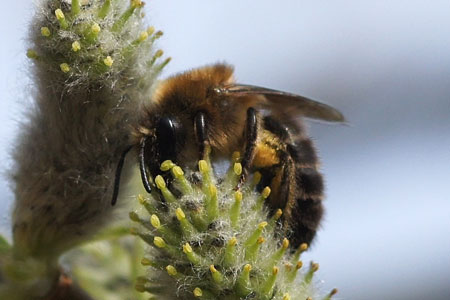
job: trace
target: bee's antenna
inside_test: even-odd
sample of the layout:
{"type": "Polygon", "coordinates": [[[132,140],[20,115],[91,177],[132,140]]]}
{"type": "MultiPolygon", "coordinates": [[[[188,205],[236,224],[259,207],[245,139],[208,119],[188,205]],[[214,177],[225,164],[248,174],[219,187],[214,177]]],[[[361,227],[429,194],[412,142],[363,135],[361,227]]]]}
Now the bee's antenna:
{"type": "Polygon", "coordinates": [[[145,163],[145,150],[146,142],[147,138],[144,138],[141,143],[140,153],[139,155],[140,169],[141,177],[145,190],[150,194],[152,190],[152,189],[149,182],[148,177],[146,170],[145,163]]]}
{"type": "Polygon", "coordinates": [[[126,155],[131,150],[132,146],[128,146],[122,153],[117,166],[115,174],[115,178],[113,190],[113,194],[111,204],[113,206],[116,204],[118,196],[120,184],[120,180],[123,167],[126,155]]]}

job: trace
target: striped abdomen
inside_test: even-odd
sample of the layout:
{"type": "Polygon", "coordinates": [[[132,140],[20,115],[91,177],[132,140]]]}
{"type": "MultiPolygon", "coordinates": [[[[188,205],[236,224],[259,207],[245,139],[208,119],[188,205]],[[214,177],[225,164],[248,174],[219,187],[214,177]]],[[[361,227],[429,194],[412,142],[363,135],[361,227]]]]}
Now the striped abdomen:
{"type": "MultiPolygon", "coordinates": [[[[283,211],[282,223],[287,235],[291,241],[291,245],[296,248],[302,243],[311,243],[319,226],[323,213],[322,201],[324,188],[323,178],[318,169],[318,159],[312,141],[305,134],[302,128],[296,122],[285,125],[272,116],[268,116],[263,119],[264,134],[276,136],[278,140],[278,146],[276,147],[277,159],[272,166],[268,166],[261,168],[254,164],[255,168],[259,169],[263,176],[261,186],[270,185],[272,192],[268,200],[268,205],[273,212],[280,207],[283,211]]],[[[255,158],[256,162],[258,153],[255,158]]]]}

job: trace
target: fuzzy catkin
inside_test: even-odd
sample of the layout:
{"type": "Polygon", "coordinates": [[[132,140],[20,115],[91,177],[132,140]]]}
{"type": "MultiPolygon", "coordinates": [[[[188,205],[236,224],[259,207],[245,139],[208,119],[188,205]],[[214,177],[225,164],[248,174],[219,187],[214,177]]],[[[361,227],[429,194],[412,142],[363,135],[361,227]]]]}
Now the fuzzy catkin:
{"type": "Polygon", "coordinates": [[[155,63],[162,53],[152,51],[153,41],[162,34],[145,26],[140,10],[144,3],[139,0],[125,1],[94,0],[73,9],[68,1],[44,0],[37,3],[37,12],[30,26],[30,49],[27,54],[33,61],[32,73],[35,84],[34,104],[25,115],[13,155],[15,163],[11,171],[16,199],[13,215],[13,237],[17,255],[43,258],[50,260],[69,248],[90,236],[104,223],[114,217],[111,200],[115,169],[120,156],[129,143],[128,136],[129,128],[135,121],[141,105],[148,100],[155,77],[167,61],[160,64],[155,63]]]}

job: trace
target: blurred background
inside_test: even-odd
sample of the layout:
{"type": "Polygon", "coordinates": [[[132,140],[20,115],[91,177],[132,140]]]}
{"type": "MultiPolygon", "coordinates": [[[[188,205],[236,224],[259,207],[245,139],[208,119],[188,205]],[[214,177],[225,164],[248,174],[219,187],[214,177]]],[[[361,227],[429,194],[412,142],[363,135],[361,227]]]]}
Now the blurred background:
{"type": "MultiPolygon", "coordinates": [[[[450,299],[450,120],[450,1],[355,0],[343,1],[227,1],[152,0],[147,2],[146,11],[152,24],[166,33],[158,45],[173,59],[164,72],[164,76],[209,63],[225,61],[235,65],[239,82],[259,85],[300,94],[331,104],[342,111],[349,121],[349,126],[309,123],[310,131],[320,151],[327,183],[326,218],[315,244],[304,260],[319,261],[321,268],[317,277],[322,279],[325,290],[339,287],[338,299],[450,299]]],[[[2,39],[0,50],[0,169],[4,175],[11,164],[10,154],[14,149],[14,139],[26,106],[30,103],[29,88],[26,34],[33,8],[31,0],[11,1],[0,12],[0,27],[2,39]]],[[[1,233],[9,233],[9,214],[13,197],[5,174],[0,181],[1,233]]]]}

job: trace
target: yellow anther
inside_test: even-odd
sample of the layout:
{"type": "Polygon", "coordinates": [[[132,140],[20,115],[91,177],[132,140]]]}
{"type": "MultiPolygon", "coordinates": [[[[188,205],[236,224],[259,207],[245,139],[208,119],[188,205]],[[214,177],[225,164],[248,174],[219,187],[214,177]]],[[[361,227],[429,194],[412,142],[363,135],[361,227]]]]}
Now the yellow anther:
{"type": "Polygon", "coordinates": [[[266,240],[262,237],[260,237],[257,239],[257,243],[260,244],[264,243],[265,241],[266,240]]]}
{"type": "Polygon", "coordinates": [[[160,228],[161,225],[160,220],[157,215],[153,214],[150,219],[150,221],[153,227],[157,229],[160,228]]]}
{"type": "Polygon", "coordinates": [[[235,194],[235,200],[239,202],[242,201],[243,196],[241,192],[240,191],[236,191],[235,194]]]}
{"type": "Polygon", "coordinates": [[[282,243],[282,247],[283,249],[287,249],[289,246],[289,240],[286,238],[284,238],[282,243]]]}
{"type": "Polygon", "coordinates": [[[232,158],[232,162],[237,162],[239,160],[240,156],[240,152],[236,151],[234,153],[233,151],[232,158]]]}
{"type": "Polygon", "coordinates": [[[262,196],[264,199],[268,198],[271,192],[270,186],[269,188],[268,186],[264,188],[262,192],[262,196]]]}
{"type": "Polygon", "coordinates": [[[114,61],[111,57],[112,56],[107,56],[103,61],[106,66],[111,67],[113,65],[114,61]]]}
{"type": "Polygon", "coordinates": [[[176,211],[176,216],[179,221],[183,220],[184,218],[185,220],[185,214],[181,208],[177,208],[176,211]]]}
{"type": "Polygon", "coordinates": [[[148,38],[148,33],[144,31],[144,32],[141,33],[139,37],[139,41],[143,42],[144,41],[148,38]]]}
{"type": "Polygon", "coordinates": [[[91,27],[91,31],[95,34],[98,34],[101,30],[101,28],[98,23],[94,23],[91,27]]]}
{"type": "Polygon", "coordinates": [[[63,13],[61,9],[56,9],[55,11],[55,15],[58,20],[62,20],[65,19],[64,13],[63,13]]]}
{"type": "Polygon", "coordinates": [[[166,188],[166,184],[162,176],[161,175],[157,175],[159,176],[156,176],[155,180],[156,186],[157,184],[158,189],[161,189],[159,190],[166,188]]]}
{"type": "Polygon", "coordinates": [[[37,52],[31,49],[29,49],[28,51],[27,49],[27,54],[26,54],[28,58],[33,59],[37,59],[38,57],[38,56],[37,52]]]}
{"type": "Polygon", "coordinates": [[[173,173],[176,178],[181,178],[184,174],[183,169],[182,171],[181,167],[177,166],[175,166],[172,170],[173,173]]]}
{"type": "Polygon", "coordinates": [[[277,220],[282,216],[282,210],[280,209],[278,209],[275,213],[274,217],[276,221],[277,220]]]}
{"type": "Polygon", "coordinates": [[[60,63],[60,68],[62,72],[67,73],[70,71],[70,66],[66,63],[62,63],[61,65],[60,63]]]}
{"type": "Polygon", "coordinates": [[[160,169],[163,171],[167,171],[173,168],[176,165],[170,160],[166,160],[161,164],[160,169]]]}
{"type": "Polygon", "coordinates": [[[131,220],[136,222],[140,221],[140,219],[137,213],[135,212],[131,212],[130,211],[129,216],[131,220]]]}
{"type": "Polygon", "coordinates": [[[190,253],[194,252],[193,251],[191,246],[187,243],[183,245],[183,251],[185,254],[190,253]]]}
{"type": "Polygon", "coordinates": [[[137,198],[140,204],[144,204],[146,200],[145,199],[143,195],[142,194],[138,194],[137,198]]]}
{"type": "Polygon", "coordinates": [[[238,175],[238,176],[242,174],[242,167],[241,163],[235,163],[233,167],[233,170],[236,175],[238,175]]]}
{"type": "Polygon", "coordinates": [[[164,238],[158,237],[154,237],[154,243],[157,247],[162,248],[166,247],[166,244],[164,240],[162,239],[164,238]]]}
{"type": "Polygon", "coordinates": [[[166,266],[166,270],[169,275],[171,276],[175,276],[177,275],[177,271],[175,267],[171,265],[167,265],[169,266],[166,266]]]}
{"type": "Polygon", "coordinates": [[[306,243],[302,243],[299,248],[300,251],[302,252],[307,250],[308,246],[308,244],[306,243]]]}
{"type": "Polygon", "coordinates": [[[217,190],[216,186],[212,185],[209,187],[210,191],[211,197],[216,197],[217,195],[217,190]]]}
{"type": "Polygon", "coordinates": [[[275,266],[274,266],[272,270],[272,274],[275,275],[277,275],[279,270],[279,268],[275,266]]]}
{"type": "Polygon", "coordinates": [[[160,57],[164,54],[163,50],[159,49],[160,50],[157,50],[154,56],[156,57],[154,58],[159,58],[160,57]]]}
{"type": "Polygon", "coordinates": [[[262,177],[261,173],[259,172],[255,172],[253,176],[253,180],[252,181],[254,185],[258,184],[260,181],[262,177]]]}
{"type": "Polygon", "coordinates": [[[41,32],[42,36],[47,37],[48,37],[52,34],[51,33],[48,27],[41,27],[41,32]]]}
{"type": "Polygon", "coordinates": [[[149,36],[153,34],[155,30],[156,29],[152,26],[151,26],[147,28],[147,33],[149,36]]]}
{"type": "Polygon", "coordinates": [[[287,263],[284,264],[286,271],[289,271],[287,272],[291,271],[293,266],[292,265],[292,264],[287,262],[287,263]]]}
{"type": "Polygon", "coordinates": [[[263,229],[269,224],[265,221],[263,223],[262,221],[259,225],[258,223],[258,228],[262,230],[263,229]]]}
{"type": "Polygon", "coordinates": [[[298,269],[302,268],[303,264],[303,262],[302,261],[298,261],[296,265],[296,269],[298,269]]]}
{"type": "Polygon", "coordinates": [[[217,270],[214,265],[210,265],[209,270],[210,268],[211,273],[216,273],[217,271],[217,270]]]}
{"type": "Polygon", "coordinates": [[[193,292],[194,296],[197,297],[202,297],[203,295],[203,293],[201,289],[197,287],[196,287],[193,292]]]}
{"type": "Polygon", "coordinates": [[[72,49],[74,52],[78,52],[81,48],[81,44],[77,41],[74,41],[72,44],[72,49]]]}
{"type": "Polygon", "coordinates": [[[139,7],[143,6],[144,4],[145,3],[140,0],[132,0],[131,2],[131,6],[136,8],[139,7]]]}
{"type": "Polygon", "coordinates": [[[289,294],[290,293],[285,293],[283,296],[282,300],[291,300],[291,298],[289,294]]]}
{"type": "Polygon", "coordinates": [[[235,246],[237,244],[237,240],[236,237],[234,237],[230,239],[228,243],[230,246],[235,246]]]}
{"type": "Polygon", "coordinates": [[[311,270],[314,272],[318,271],[319,268],[319,264],[317,263],[311,263],[311,270]]]}
{"type": "Polygon", "coordinates": [[[206,161],[204,160],[200,160],[199,163],[198,162],[200,172],[204,173],[209,171],[208,165],[206,161]]]}
{"type": "Polygon", "coordinates": [[[250,272],[252,268],[253,267],[249,264],[246,264],[244,267],[244,271],[246,272],[250,272]]]}
{"type": "Polygon", "coordinates": [[[145,266],[149,266],[152,265],[152,261],[146,258],[143,258],[141,261],[141,265],[145,266]]]}

